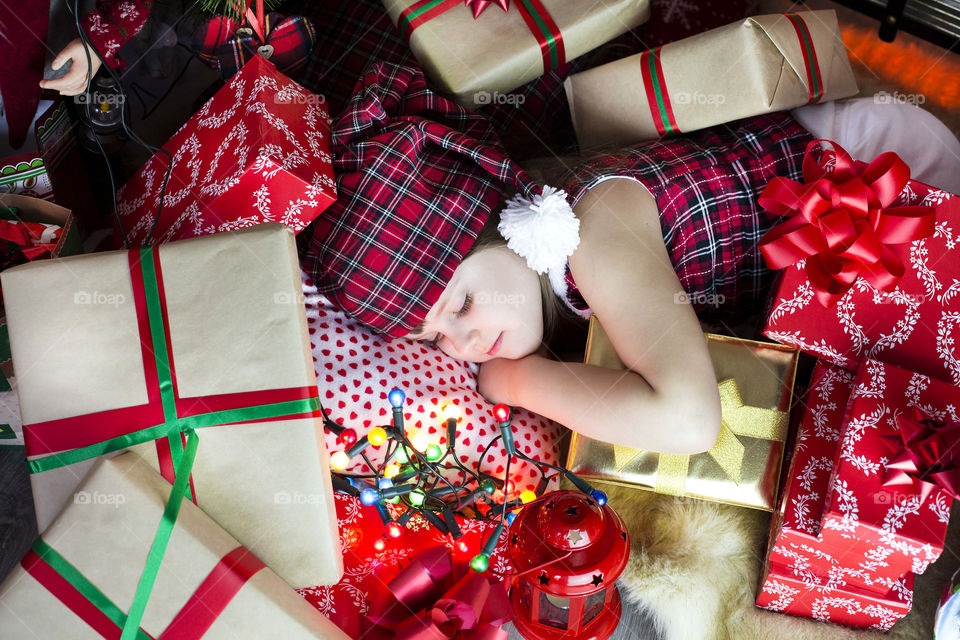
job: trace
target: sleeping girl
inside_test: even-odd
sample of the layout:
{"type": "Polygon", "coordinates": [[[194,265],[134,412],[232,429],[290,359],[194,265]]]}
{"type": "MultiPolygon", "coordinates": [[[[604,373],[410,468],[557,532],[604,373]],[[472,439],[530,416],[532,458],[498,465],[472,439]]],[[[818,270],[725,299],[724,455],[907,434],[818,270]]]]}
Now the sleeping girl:
{"type": "Polygon", "coordinates": [[[772,280],[756,244],[779,219],[758,206],[756,198],[773,176],[800,179],[802,159],[809,143],[818,138],[835,140],[856,158],[869,161],[881,151],[896,150],[914,170],[913,178],[953,191],[960,189],[960,144],[934,116],[909,105],[876,104],[869,99],[764,115],[595,157],[570,171],[560,190],[535,185],[527,173],[505,155],[486,121],[431,92],[418,70],[378,63],[366,71],[345,114],[333,123],[333,145],[340,197],[314,224],[303,262],[323,295],[374,331],[394,337],[421,340],[457,358],[480,363],[479,390],[489,401],[525,407],[592,438],[641,449],[681,454],[705,451],[714,444],[720,427],[719,391],[699,322],[734,323],[757,313],[772,280]],[[558,318],[599,318],[626,371],[552,360],[541,349],[545,333],[558,318]],[[506,190],[517,192],[500,215],[495,213],[506,190]]]}

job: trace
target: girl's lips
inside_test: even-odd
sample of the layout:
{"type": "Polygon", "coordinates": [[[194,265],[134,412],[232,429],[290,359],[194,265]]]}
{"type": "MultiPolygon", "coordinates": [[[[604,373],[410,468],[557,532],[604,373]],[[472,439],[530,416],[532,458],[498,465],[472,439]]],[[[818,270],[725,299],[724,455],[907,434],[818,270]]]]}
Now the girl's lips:
{"type": "Polygon", "coordinates": [[[502,343],[503,333],[501,332],[492,347],[487,351],[487,355],[492,357],[496,355],[500,348],[502,343]]]}

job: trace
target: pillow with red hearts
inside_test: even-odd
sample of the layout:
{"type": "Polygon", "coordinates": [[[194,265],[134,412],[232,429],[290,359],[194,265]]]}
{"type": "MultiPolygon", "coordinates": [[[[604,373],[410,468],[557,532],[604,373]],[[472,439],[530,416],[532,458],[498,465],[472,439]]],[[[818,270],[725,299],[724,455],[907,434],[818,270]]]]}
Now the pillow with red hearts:
{"type": "MultiPolygon", "coordinates": [[[[304,275],[304,293],[310,338],[317,376],[320,400],[328,415],[343,426],[353,428],[359,438],[366,435],[370,428],[390,424],[392,414],[388,394],[395,386],[405,392],[404,421],[408,437],[418,432],[426,435],[429,441],[445,448],[446,442],[443,409],[448,404],[456,405],[459,415],[455,451],[464,465],[503,478],[508,457],[501,442],[488,446],[501,433],[492,414],[492,405],[477,392],[478,365],[454,359],[435,348],[402,339],[386,340],[373,333],[332,305],[304,275]]],[[[564,428],[552,421],[523,409],[515,409],[512,422],[515,444],[519,451],[532,458],[560,466],[560,442],[564,428]]],[[[511,489],[516,492],[535,489],[542,476],[536,465],[514,458],[510,467],[511,489]]],[[[373,471],[358,455],[344,471],[348,473],[367,474],[373,471]]],[[[382,465],[384,447],[367,446],[365,453],[374,465],[382,465]]],[[[329,430],[325,435],[328,452],[343,451],[346,447],[329,430]]]]}

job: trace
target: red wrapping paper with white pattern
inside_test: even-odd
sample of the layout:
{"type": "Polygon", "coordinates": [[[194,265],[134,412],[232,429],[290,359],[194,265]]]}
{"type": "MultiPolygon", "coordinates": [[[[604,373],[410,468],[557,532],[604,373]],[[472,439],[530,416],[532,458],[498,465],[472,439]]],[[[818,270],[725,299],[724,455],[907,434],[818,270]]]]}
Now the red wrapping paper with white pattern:
{"type": "MultiPolygon", "coordinates": [[[[236,229],[266,222],[280,222],[299,232],[336,199],[330,144],[329,118],[324,100],[277,71],[273,65],[259,56],[255,56],[163,146],[173,157],[173,167],[163,199],[161,217],[149,241],[153,244],[236,229]]],[[[144,244],[160,205],[160,192],[168,161],[166,154],[156,153],[117,193],[119,219],[133,247],[144,244]]]]}
{"type": "Polygon", "coordinates": [[[936,207],[936,226],[933,236],[890,247],[905,265],[905,274],[893,290],[881,293],[860,278],[835,304],[824,307],[814,297],[814,291],[803,269],[805,260],[786,268],[779,277],[769,301],[764,335],[778,342],[791,345],[837,365],[853,370],[866,358],[878,360],[960,385],[960,342],[954,339],[960,328],[960,238],[960,198],[916,181],[910,181],[892,206],[923,205],[936,207]]]}
{"type": "Polygon", "coordinates": [[[835,558],[844,566],[854,566],[847,559],[868,556],[871,562],[863,581],[895,579],[907,572],[921,573],[938,558],[943,548],[952,500],[942,491],[936,490],[924,500],[913,486],[884,487],[884,466],[896,452],[884,437],[897,435],[896,418],[914,406],[934,420],[958,420],[956,409],[960,404],[960,388],[884,363],[866,360],[858,371],[850,401],[847,407],[839,453],[835,461],[821,525],[821,539],[837,551],[835,558]]]}
{"type": "Polygon", "coordinates": [[[911,610],[914,577],[912,573],[892,582],[889,590],[885,592],[872,591],[848,585],[839,585],[830,578],[823,577],[802,564],[789,567],[768,563],[764,573],[761,591],[757,600],[757,605],[770,610],[856,628],[870,628],[886,631],[911,610]]]}

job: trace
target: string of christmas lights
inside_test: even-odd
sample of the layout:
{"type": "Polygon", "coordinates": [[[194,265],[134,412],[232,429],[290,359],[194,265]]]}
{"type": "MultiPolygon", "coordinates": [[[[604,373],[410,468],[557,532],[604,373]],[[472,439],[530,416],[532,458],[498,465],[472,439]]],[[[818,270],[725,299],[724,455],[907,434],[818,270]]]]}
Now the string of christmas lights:
{"type": "MultiPolygon", "coordinates": [[[[568,470],[527,456],[516,449],[511,425],[512,411],[506,404],[496,404],[492,411],[501,433],[485,445],[476,472],[463,464],[455,452],[458,418],[456,405],[447,405],[444,410],[445,446],[430,442],[424,433],[407,434],[404,424],[403,407],[406,397],[401,389],[394,387],[387,396],[393,412],[390,425],[370,427],[366,435],[359,437],[356,430],[337,423],[321,408],[325,429],[335,434],[345,449],[332,452],[330,458],[334,489],[359,498],[362,504],[376,508],[384,525],[384,533],[373,545],[378,550],[384,549],[387,540],[401,538],[405,525],[414,514],[420,514],[427,523],[455,541],[462,536],[455,514],[497,523],[495,529],[469,564],[474,571],[481,573],[487,570],[490,558],[505,528],[513,522],[518,508],[542,496],[552,478],[562,475],[601,506],[605,504],[608,496],[568,470]],[[541,476],[535,491],[525,490],[511,500],[509,474],[513,457],[535,464],[541,476]],[[481,470],[488,451],[501,440],[508,455],[503,479],[481,470]],[[373,474],[339,474],[358,456],[373,470],[373,474]],[[371,446],[375,448],[386,447],[382,462],[374,465],[365,451],[371,446]],[[502,492],[503,501],[496,501],[497,489],[502,492]],[[455,476],[453,481],[446,476],[449,471],[455,476]],[[396,505],[392,513],[387,504],[396,505]]],[[[461,540],[458,549],[468,551],[461,540]]]]}

